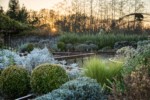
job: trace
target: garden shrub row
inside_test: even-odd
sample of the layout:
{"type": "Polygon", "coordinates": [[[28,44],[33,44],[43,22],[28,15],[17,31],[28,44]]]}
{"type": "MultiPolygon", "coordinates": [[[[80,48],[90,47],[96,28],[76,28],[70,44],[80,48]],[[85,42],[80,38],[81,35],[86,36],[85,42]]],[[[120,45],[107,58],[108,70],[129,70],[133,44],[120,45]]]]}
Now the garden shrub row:
{"type": "Polygon", "coordinates": [[[2,72],[0,76],[0,92],[5,98],[10,99],[18,98],[18,97],[26,95],[32,91],[36,94],[39,95],[50,92],[54,89],[56,89],[60,87],[61,85],[67,81],[68,81],[68,77],[64,69],[61,67],[57,65],[45,64],[43,64],[34,69],[30,77],[30,73],[25,69],[20,66],[12,66],[8,67],[2,71],[2,72]]]}
{"type": "Polygon", "coordinates": [[[100,34],[102,35],[97,34],[91,35],[93,34],[81,34],[69,33],[65,33],[67,34],[62,34],[60,37],[58,44],[59,45],[58,48],[62,50],[66,50],[67,44],[73,44],[71,45],[75,47],[74,48],[79,44],[94,44],[99,47],[97,49],[99,50],[107,46],[113,48],[115,43],[120,41],[124,41],[133,42],[131,41],[137,42],[141,40],[146,40],[147,38],[147,36],[145,35],[133,35],[117,34],[100,34]]]}

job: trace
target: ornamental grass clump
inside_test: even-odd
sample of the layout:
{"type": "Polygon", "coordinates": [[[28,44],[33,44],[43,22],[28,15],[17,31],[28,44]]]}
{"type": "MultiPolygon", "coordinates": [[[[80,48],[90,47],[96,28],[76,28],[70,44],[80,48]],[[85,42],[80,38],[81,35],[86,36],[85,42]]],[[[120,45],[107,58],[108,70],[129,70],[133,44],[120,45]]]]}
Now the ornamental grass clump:
{"type": "Polygon", "coordinates": [[[17,66],[11,66],[7,68],[2,71],[0,80],[1,82],[0,87],[2,95],[6,98],[12,99],[14,98],[18,98],[18,97],[26,95],[28,92],[29,94],[30,88],[30,78],[29,74],[27,70],[21,67],[17,66]]]}
{"type": "Polygon", "coordinates": [[[84,75],[88,77],[90,77],[97,80],[97,82],[98,82],[102,85],[109,85],[108,79],[110,81],[114,80],[113,79],[113,77],[121,76],[122,64],[123,63],[119,63],[107,61],[103,61],[102,59],[94,57],[95,58],[92,58],[86,61],[84,65],[83,64],[84,70],[84,75]]]}
{"type": "Polygon", "coordinates": [[[59,65],[47,64],[43,64],[41,65],[40,65],[36,68],[33,70],[31,77],[31,82],[30,82],[32,90],[33,90],[33,92],[40,95],[40,94],[44,94],[52,91],[53,90],[58,88],[67,81],[68,81],[68,77],[65,70],[61,67],[59,65]]]}

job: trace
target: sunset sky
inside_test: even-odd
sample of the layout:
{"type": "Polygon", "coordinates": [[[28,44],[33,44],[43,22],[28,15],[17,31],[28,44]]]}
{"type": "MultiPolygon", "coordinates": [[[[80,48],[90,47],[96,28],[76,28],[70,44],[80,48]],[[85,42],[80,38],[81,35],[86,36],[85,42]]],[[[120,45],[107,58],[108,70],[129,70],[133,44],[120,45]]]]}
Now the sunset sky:
{"type": "MultiPolygon", "coordinates": [[[[64,0],[19,0],[20,5],[24,4],[27,8],[27,9],[40,10],[42,8],[46,8],[50,9],[51,8],[56,4],[63,1],[64,0]]],[[[0,0],[0,5],[3,6],[3,7],[5,11],[8,7],[8,4],[9,0],[0,0]]]]}
{"type": "MultiPolygon", "coordinates": [[[[27,8],[27,9],[40,10],[41,8],[45,8],[50,9],[54,7],[54,5],[59,4],[57,3],[64,1],[62,0],[19,0],[20,5],[24,4],[27,8]]],[[[0,6],[1,6],[5,9],[3,10],[7,10],[8,6],[8,4],[9,0],[0,0],[0,6]]],[[[146,4],[147,13],[148,11],[150,14],[150,0],[143,0],[146,4]]]]}

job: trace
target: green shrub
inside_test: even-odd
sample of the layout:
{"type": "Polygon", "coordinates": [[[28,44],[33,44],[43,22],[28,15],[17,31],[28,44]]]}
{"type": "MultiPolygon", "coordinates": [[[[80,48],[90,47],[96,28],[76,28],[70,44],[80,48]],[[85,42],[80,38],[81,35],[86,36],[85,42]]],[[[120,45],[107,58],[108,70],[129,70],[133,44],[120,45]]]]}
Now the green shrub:
{"type": "Polygon", "coordinates": [[[76,51],[88,51],[89,48],[87,44],[78,44],[75,48],[76,51]]]}
{"type": "Polygon", "coordinates": [[[31,52],[34,48],[34,45],[31,43],[30,42],[27,46],[27,52],[31,52]]]}
{"type": "Polygon", "coordinates": [[[57,46],[59,50],[60,49],[61,51],[65,51],[66,50],[65,43],[63,42],[58,42],[57,46]]]}
{"type": "Polygon", "coordinates": [[[2,69],[0,69],[0,76],[2,72],[2,69]]]}
{"type": "Polygon", "coordinates": [[[100,49],[107,46],[112,47],[114,47],[114,45],[116,42],[123,41],[127,41],[129,42],[134,41],[136,42],[140,40],[146,40],[147,38],[147,36],[139,35],[132,35],[116,34],[100,34],[102,35],[95,34],[97,35],[93,34],[95,35],[89,34],[79,34],[71,33],[69,34],[70,33],[61,35],[59,42],[64,42],[65,44],[69,43],[74,44],[80,43],[78,44],[85,44],[85,43],[89,45],[90,43],[94,44],[98,46],[98,49],[100,49]]]}
{"type": "Polygon", "coordinates": [[[84,72],[85,76],[90,77],[97,80],[97,82],[98,82],[102,85],[107,84],[105,85],[109,85],[109,84],[108,80],[112,81],[113,77],[121,75],[120,74],[120,72],[122,68],[122,64],[120,63],[116,63],[108,61],[107,62],[95,57],[96,58],[92,58],[89,60],[87,60],[83,66],[84,66],[84,72]]]}
{"type": "Polygon", "coordinates": [[[74,49],[74,45],[69,43],[67,44],[66,45],[66,50],[69,51],[73,51],[74,49]]]}
{"type": "Polygon", "coordinates": [[[67,81],[68,81],[68,77],[64,69],[57,65],[47,64],[43,64],[39,66],[34,69],[31,76],[31,87],[34,92],[38,94],[44,94],[50,92],[55,89],[59,88],[61,85],[67,81]]]}
{"type": "Polygon", "coordinates": [[[124,66],[125,66],[124,69],[123,74],[126,74],[124,75],[129,74],[134,70],[137,69],[142,65],[149,65],[149,62],[146,61],[146,59],[150,58],[150,43],[149,45],[150,41],[142,41],[144,42],[140,41],[142,42],[138,42],[138,47],[135,51],[134,49],[134,53],[133,51],[129,51],[127,52],[131,52],[131,58],[127,59],[127,60],[124,66]]]}
{"type": "Polygon", "coordinates": [[[26,52],[30,53],[34,48],[34,45],[31,43],[27,43],[29,44],[25,44],[20,47],[20,52],[24,52],[22,53],[26,52]]]}
{"type": "Polygon", "coordinates": [[[98,50],[98,46],[95,44],[89,44],[88,46],[90,51],[93,51],[98,50]]]}
{"type": "Polygon", "coordinates": [[[15,66],[11,66],[3,70],[2,74],[1,75],[1,86],[2,94],[5,96],[3,97],[10,98],[16,98],[27,94],[30,90],[30,77],[28,71],[23,68],[15,66]]]}

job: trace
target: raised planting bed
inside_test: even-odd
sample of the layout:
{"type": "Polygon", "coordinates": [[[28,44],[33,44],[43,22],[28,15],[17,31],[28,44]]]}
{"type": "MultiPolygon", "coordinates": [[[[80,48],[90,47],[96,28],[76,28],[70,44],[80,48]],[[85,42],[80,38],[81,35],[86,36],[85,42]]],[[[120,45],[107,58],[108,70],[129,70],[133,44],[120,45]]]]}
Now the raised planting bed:
{"type": "Polygon", "coordinates": [[[73,59],[80,58],[87,57],[95,55],[95,53],[87,53],[83,54],[79,54],[73,55],[63,56],[53,57],[57,60],[64,60],[73,59]]]}

